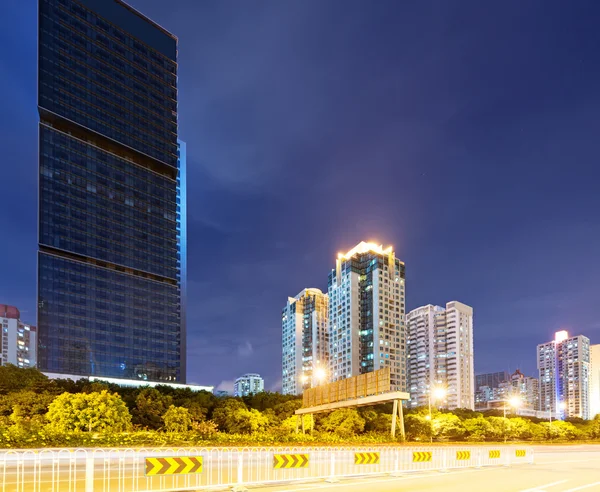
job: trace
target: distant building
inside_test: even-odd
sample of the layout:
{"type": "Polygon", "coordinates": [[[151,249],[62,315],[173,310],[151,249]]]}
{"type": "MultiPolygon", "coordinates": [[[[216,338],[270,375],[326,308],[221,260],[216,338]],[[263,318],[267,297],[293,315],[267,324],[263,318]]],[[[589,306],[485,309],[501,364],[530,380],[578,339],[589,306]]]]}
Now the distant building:
{"type": "Polygon", "coordinates": [[[436,387],[446,389],[446,400],[435,404],[451,409],[462,408],[474,409],[475,405],[474,395],[475,391],[473,340],[473,308],[457,301],[447,302],[445,309],[440,306],[426,305],[410,311],[407,316],[407,320],[409,355],[408,364],[411,400],[410,404],[412,407],[428,405],[430,393],[436,387]]]}
{"type": "Polygon", "coordinates": [[[380,245],[362,242],[347,252],[338,254],[335,267],[330,273],[328,279],[329,311],[329,380],[336,381],[385,368],[390,368],[391,391],[407,391],[405,320],[405,264],[396,257],[392,246],[385,249],[380,245]]]}
{"type": "Polygon", "coordinates": [[[509,375],[507,371],[502,371],[498,372],[479,374],[475,376],[475,387],[478,392],[480,387],[499,388],[500,383],[509,380],[509,375]]]}
{"type": "Polygon", "coordinates": [[[325,373],[328,368],[328,345],[329,341],[328,332],[328,295],[315,288],[307,288],[294,297],[290,297],[282,313],[282,393],[297,395],[310,386],[316,376],[315,371],[319,369],[325,373]]]}
{"type": "Polygon", "coordinates": [[[504,399],[508,399],[515,396],[519,397],[521,402],[521,408],[533,410],[540,410],[539,399],[539,379],[527,376],[526,376],[517,369],[507,380],[500,383],[499,392],[499,396],[504,399]]]}
{"type": "Polygon", "coordinates": [[[250,373],[236,379],[234,386],[234,396],[239,397],[244,396],[248,396],[252,394],[256,394],[264,391],[264,381],[259,374],[250,374],[250,373]]]}
{"type": "Polygon", "coordinates": [[[20,319],[20,312],[15,306],[0,305],[0,320],[1,326],[0,349],[0,365],[12,364],[22,368],[35,367],[37,350],[36,327],[22,322],[20,319]]]}
{"type": "Polygon", "coordinates": [[[591,367],[590,372],[591,376],[590,378],[591,382],[590,387],[590,413],[589,418],[591,419],[600,414],[600,344],[590,346],[590,351],[591,367]]]}
{"type": "Polygon", "coordinates": [[[559,413],[560,417],[579,417],[585,419],[590,418],[590,340],[583,335],[572,337],[565,331],[560,331],[556,333],[553,341],[538,345],[537,350],[537,364],[539,372],[540,390],[540,409],[546,412],[559,413]]]}

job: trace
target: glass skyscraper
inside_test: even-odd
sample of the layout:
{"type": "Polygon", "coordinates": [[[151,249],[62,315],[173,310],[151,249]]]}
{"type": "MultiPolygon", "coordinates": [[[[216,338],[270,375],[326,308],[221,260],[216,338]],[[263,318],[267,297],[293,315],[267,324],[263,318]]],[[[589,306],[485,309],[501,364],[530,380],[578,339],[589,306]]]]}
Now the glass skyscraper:
{"type": "Polygon", "coordinates": [[[39,368],[46,373],[138,379],[153,381],[185,381],[185,326],[183,308],[185,304],[185,145],[177,141],[177,38],[120,0],[39,0],[39,60],[38,75],[39,143],[39,218],[38,297],[39,368]]]}

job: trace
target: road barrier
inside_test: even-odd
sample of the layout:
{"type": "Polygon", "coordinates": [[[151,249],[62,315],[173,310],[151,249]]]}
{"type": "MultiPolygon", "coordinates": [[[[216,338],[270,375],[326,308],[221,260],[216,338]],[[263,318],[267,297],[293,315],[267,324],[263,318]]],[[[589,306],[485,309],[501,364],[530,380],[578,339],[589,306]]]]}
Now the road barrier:
{"type": "Polygon", "coordinates": [[[457,446],[437,447],[381,446],[382,447],[244,448],[106,449],[49,449],[0,452],[0,490],[4,492],[112,492],[189,491],[212,487],[232,487],[243,491],[244,485],[293,482],[297,480],[324,479],[334,480],[344,477],[379,474],[396,474],[457,468],[524,464],[533,462],[533,449],[528,447],[496,446],[457,446]]]}
{"type": "Polygon", "coordinates": [[[201,456],[193,457],[182,456],[184,457],[154,457],[146,458],[146,465],[145,474],[150,476],[155,475],[170,475],[179,474],[202,473],[202,466],[203,460],[201,456]]]}

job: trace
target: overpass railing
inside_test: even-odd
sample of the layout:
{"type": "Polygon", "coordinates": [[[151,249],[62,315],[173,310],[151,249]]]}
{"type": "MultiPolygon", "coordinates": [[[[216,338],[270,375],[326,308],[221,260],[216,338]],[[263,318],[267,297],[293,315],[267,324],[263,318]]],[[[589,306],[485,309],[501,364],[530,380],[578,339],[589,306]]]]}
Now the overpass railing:
{"type": "Polygon", "coordinates": [[[293,482],[299,480],[321,479],[335,481],[340,478],[376,474],[400,474],[413,472],[487,466],[506,466],[533,463],[533,448],[526,446],[460,446],[426,447],[398,446],[376,447],[201,448],[111,449],[91,449],[29,450],[0,452],[0,490],[7,492],[124,492],[197,490],[206,487],[232,487],[243,491],[244,485],[293,482]]]}

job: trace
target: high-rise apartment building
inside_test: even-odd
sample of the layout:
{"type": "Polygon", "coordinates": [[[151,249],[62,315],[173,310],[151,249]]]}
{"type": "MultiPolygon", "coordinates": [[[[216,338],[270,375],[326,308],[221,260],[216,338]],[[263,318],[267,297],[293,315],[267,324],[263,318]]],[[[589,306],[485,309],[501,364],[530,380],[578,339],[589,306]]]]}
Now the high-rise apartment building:
{"type": "Polygon", "coordinates": [[[362,242],[346,253],[339,253],[335,267],[328,276],[329,308],[329,380],[334,381],[389,367],[391,375],[391,387],[393,391],[406,391],[407,385],[405,345],[405,264],[396,257],[392,247],[386,249],[376,244],[362,242]]]}
{"type": "Polygon", "coordinates": [[[234,396],[239,397],[248,396],[259,393],[264,391],[264,381],[259,374],[246,374],[241,377],[236,379],[234,386],[234,396]]]}
{"type": "Polygon", "coordinates": [[[431,392],[436,388],[445,389],[445,401],[435,403],[449,409],[462,408],[474,409],[475,386],[473,344],[473,308],[456,301],[447,302],[445,309],[440,306],[426,305],[411,311],[407,314],[409,388],[412,407],[428,405],[431,392]]]}
{"type": "Polygon", "coordinates": [[[600,344],[595,344],[590,347],[590,413],[589,418],[591,419],[600,414],[600,344]]]}
{"type": "Polygon", "coordinates": [[[46,373],[80,376],[98,376],[159,381],[185,381],[185,325],[182,321],[182,269],[185,264],[185,227],[181,201],[185,196],[185,172],[180,172],[186,149],[177,145],[177,38],[120,0],[39,0],[38,101],[39,117],[39,214],[38,303],[39,368],[46,373]]]}
{"type": "Polygon", "coordinates": [[[36,336],[36,327],[22,322],[20,318],[20,312],[16,307],[0,304],[0,365],[12,364],[18,367],[25,368],[36,366],[36,355],[37,351],[36,336]]]}
{"type": "Polygon", "coordinates": [[[565,417],[577,417],[588,419],[590,415],[590,343],[588,338],[582,335],[570,337],[567,331],[560,331],[555,333],[555,340],[537,346],[537,365],[539,372],[540,394],[540,410],[565,417]]]}
{"type": "Polygon", "coordinates": [[[314,288],[307,288],[294,297],[290,297],[282,313],[282,394],[301,394],[303,390],[318,382],[319,370],[325,378],[328,367],[328,296],[318,289],[314,288]]]}

